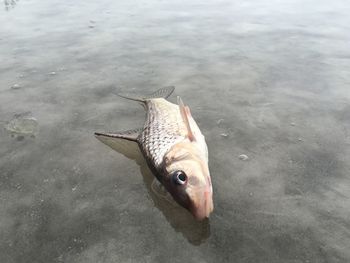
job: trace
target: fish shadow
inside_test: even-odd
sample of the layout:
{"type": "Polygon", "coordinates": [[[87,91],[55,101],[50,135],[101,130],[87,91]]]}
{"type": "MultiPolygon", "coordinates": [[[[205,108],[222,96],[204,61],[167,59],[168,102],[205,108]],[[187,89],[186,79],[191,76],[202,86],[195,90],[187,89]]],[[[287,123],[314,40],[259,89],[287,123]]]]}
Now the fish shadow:
{"type": "Polygon", "coordinates": [[[185,209],[178,205],[170,196],[170,194],[163,196],[154,191],[154,183],[155,177],[152,173],[147,164],[136,142],[124,140],[109,140],[106,137],[102,142],[129,159],[134,160],[139,165],[144,183],[155,206],[159,209],[176,232],[180,232],[192,245],[199,245],[205,241],[210,235],[210,221],[207,219],[200,221],[195,220],[193,216],[185,209]]]}

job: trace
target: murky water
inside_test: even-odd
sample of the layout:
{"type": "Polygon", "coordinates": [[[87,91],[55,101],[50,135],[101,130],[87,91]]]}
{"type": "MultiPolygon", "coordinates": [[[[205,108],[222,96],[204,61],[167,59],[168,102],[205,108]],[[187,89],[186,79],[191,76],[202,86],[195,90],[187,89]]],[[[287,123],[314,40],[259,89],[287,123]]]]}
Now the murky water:
{"type": "Polygon", "coordinates": [[[198,1],[125,1],[73,1],[5,0],[0,10],[0,184],[0,262],[303,262],[350,262],[350,3],[346,1],[287,0],[283,1],[198,1]],[[118,92],[148,93],[166,85],[176,85],[176,91],[190,107],[207,139],[214,192],[215,210],[209,221],[195,222],[190,215],[153,189],[153,178],[142,159],[131,145],[120,145],[119,154],[93,138],[94,131],[131,129],[143,126],[144,111],[139,105],[114,96],[118,92]]]}

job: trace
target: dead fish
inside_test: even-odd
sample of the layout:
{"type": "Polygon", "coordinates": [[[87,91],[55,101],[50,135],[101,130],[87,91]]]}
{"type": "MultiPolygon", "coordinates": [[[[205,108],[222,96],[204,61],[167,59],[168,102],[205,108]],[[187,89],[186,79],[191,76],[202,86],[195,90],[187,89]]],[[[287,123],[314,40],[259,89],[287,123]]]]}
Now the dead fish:
{"type": "Polygon", "coordinates": [[[144,156],[149,167],[155,176],[172,196],[176,202],[189,211],[196,219],[201,220],[208,217],[213,210],[212,186],[208,164],[208,151],[205,139],[198,126],[192,116],[189,107],[184,105],[180,97],[178,97],[178,105],[172,103],[166,100],[174,90],[174,87],[165,87],[146,97],[133,97],[122,95],[118,95],[124,98],[139,102],[143,105],[147,113],[145,123],[143,128],[121,132],[111,133],[104,133],[96,132],[95,136],[104,143],[104,139],[127,140],[136,142],[144,156]]]}

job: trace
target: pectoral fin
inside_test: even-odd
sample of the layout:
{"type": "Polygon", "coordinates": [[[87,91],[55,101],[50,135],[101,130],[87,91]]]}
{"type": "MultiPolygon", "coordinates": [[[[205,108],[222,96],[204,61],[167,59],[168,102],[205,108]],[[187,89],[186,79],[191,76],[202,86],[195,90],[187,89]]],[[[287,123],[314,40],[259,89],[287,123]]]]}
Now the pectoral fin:
{"type": "Polygon", "coordinates": [[[181,98],[178,95],[177,100],[178,98],[178,103],[181,115],[184,122],[186,126],[187,130],[187,135],[190,140],[193,141],[195,140],[194,131],[191,127],[191,125],[190,121],[191,115],[189,107],[184,105],[184,104],[181,98]]]}

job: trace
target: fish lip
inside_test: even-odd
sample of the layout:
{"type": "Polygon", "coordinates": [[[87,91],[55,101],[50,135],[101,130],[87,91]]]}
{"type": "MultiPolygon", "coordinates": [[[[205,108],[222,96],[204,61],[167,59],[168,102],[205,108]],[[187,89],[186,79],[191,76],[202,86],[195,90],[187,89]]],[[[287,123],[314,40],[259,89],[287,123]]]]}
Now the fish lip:
{"type": "Polygon", "coordinates": [[[190,212],[193,214],[194,218],[200,221],[205,219],[208,218],[213,210],[214,206],[213,207],[212,192],[210,191],[205,191],[204,194],[203,201],[198,204],[197,204],[193,202],[190,209],[190,212]]]}
{"type": "Polygon", "coordinates": [[[207,215],[195,213],[194,215],[193,213],[194,218],[199,221],[205,220],[205,219],[209,218],[209,214],[207,215]]]}

